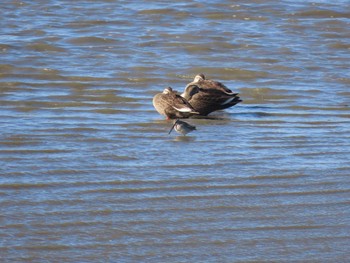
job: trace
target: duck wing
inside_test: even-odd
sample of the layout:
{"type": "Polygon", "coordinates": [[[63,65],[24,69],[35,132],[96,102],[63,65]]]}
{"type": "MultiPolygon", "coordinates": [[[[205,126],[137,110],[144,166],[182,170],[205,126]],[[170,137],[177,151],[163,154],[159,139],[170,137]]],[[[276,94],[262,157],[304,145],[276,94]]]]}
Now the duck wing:
{"type": "Polygon", "coordinates": [[[181,112],[196,113],[194,114],[198,113],[188,101],[184,98],[174,92],[175,93],[169,94],[171,97],[171,107],[181,112]]]}
{"type": "Polygon", "coordinates": [[[207,115],[213,111],[225,109],[235,105],[241,101],[240,96],[239,98],[238,93],[234,93],[229,89],[225,86],[218,82],[212,81],[205,81],[205,83],[198,83],[192,85],[197,85],[198,89],[198,92],[192,95],[191,99],[189,101],[195,110],[199,112],[202,115],[207,115]]]}
{"type": "Polygon", "coordinates": [[[196,85],[201,89],[204,90],[208,90],[220,92],[224,94],[232,96],[237,95],[237,93],[233,93],[230,89],[220,82],[212,80],[201,80],[203,81],[199,81],[196,85]]]}

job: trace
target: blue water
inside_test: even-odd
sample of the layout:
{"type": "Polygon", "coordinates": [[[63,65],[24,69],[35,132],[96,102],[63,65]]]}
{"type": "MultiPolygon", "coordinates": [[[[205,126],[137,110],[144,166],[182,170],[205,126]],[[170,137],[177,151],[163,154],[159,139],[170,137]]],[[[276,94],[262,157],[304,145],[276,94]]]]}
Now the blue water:
{"type": "Polygon", "coordinates": [[[347,1],[285,1],[277,2],[184,1],[169,3],[154,1],[135,3],[128,1],[44,1],[11,1],[1,9],[0,59],[0,219],[2,230],[0,236],[0,253],[2,262],[318,262],[345,262],[349,259],[348,244],[350,240],[349,135],[350,76],[349,72],[350,24],[347,1]],[[174,133],[168,134],[172,124],[157,113],[152,105],[152,97],[169,85],[180,93],[198,72],[223,83],[233,90],[239,92],[243,102],[227,110],[213,113],[206,119],[188,119],[198,129],[185,137],[174,133]]]}

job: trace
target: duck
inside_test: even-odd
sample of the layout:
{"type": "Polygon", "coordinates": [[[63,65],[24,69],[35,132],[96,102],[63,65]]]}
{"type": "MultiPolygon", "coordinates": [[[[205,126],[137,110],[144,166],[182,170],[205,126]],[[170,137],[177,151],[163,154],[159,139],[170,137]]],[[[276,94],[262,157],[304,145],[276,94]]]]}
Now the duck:
{"type": "Polygon", "coordinates": [[[189,102],[196,112],[197,111],[201,116],[206,116],[212,112],[225,109],[233,106],[237,104],[242,101],[238,95],[239,94],[233,92],[223,84],[217,81],[206,79],[205,74],[199,74],[195,76],[193,81],[186,86],[184,92],[180,95],[184,98],[189,102]]]}
{"type": "Polygon", "coordinates": [[[170,134],[173,129],[175,129],[175,131],[183,135],[184,136],[189,133],[197,129],[196,128],[196,127],[184,121],[177,119],[174,123],[168,134],[170,134]]]}
{"type": "Polygon", "coordinates": [[[188,118],[189,117],[196,114],[199,114],[184,97],[181,96],[175,91],[170,87],[166,87],[161,94],[160,92],[153,97],[153,105],[159,114],[164,115],[168,119],[188,118]]]}

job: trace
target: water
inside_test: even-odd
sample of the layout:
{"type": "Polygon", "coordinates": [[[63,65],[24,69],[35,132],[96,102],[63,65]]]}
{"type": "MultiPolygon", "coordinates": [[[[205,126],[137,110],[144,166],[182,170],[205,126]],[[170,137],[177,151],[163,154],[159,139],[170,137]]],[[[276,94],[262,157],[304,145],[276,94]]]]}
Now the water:
{"type": "Polygon", "coordinates": [[[346,262],[350,256],[348,245],[350,241],[350,135],[350,91],[350,19],[348,1],[234,1],[179,1],[172,3],[161,1],[104,1],[9,1],[1,8],[0,65],[0,107],[1,122],[0,145],[0,224],[0,253],[2,262],[289,262],[346,262]],[[152,97],[168,85],[179,91],[199,73],[222,82],[235,91],[239,92],[243,102],[230,109],[212,114],[208,119],[188,119],[198,129],[186,137],[167,134],[172,125],[156,112],[152,105],[152,97]]]}

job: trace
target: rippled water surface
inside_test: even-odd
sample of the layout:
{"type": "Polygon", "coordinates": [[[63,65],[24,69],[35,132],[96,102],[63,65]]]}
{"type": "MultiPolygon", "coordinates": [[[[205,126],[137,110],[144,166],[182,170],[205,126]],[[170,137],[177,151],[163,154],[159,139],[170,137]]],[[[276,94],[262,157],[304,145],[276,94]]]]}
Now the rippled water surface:
{"type": "Polygon", "coordinates": [[[350,110],[350,6],[348,1],[210,1],[175,1],[171,3],[163,1],[14,1],[2,5],[0,34],[0,170],[0,253],[2,262],[328,262],[347,262],[350,257],[350,110]],[[233,90],[239,92],[243,102],[227,110],[211,114],[210,118],[187,120],[198,129],[184,138],[168,132],[172,124],[157,113],[152,106],[152,97],[169,85],[180,92],[199,73],[222,82],[233,90]]]}

